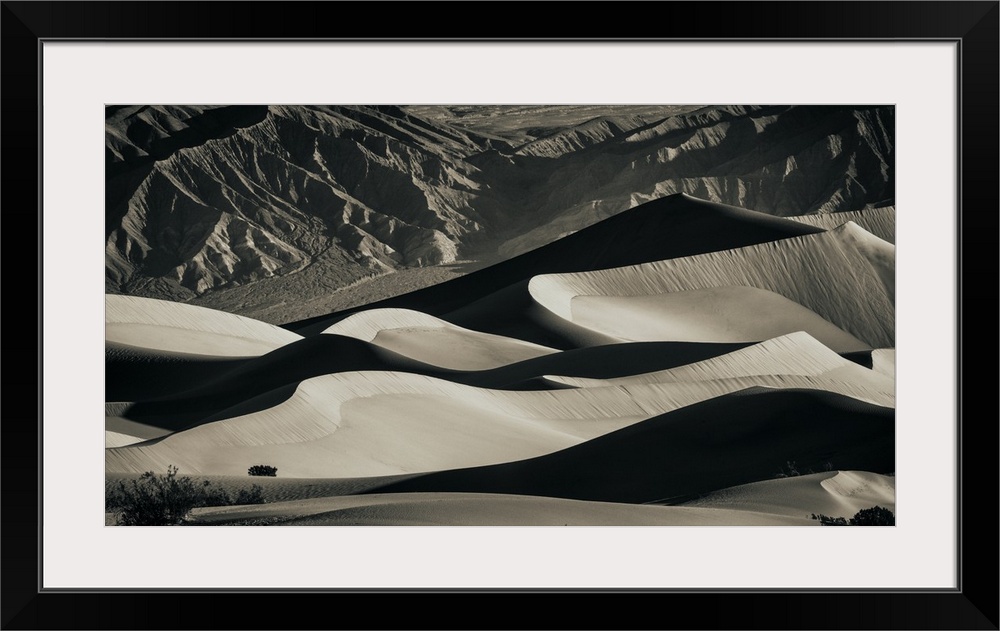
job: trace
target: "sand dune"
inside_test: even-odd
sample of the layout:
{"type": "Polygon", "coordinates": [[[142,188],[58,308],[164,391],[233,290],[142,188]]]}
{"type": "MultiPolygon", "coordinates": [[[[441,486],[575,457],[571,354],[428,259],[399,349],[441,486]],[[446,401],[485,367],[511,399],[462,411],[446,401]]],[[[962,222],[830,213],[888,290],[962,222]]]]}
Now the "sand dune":
{"type": "Polygon", "coordinates": [[[120,447],[141,442],[143,442],[145,439],[131,435],[105,430],[105,448],[111,448],[120,447]]]}
{"type": "Polygon", "coordinates": [[[224,357],[189,354],[139,348],[106,341],[105,348],[105,400],[110,401],[131,401],[153,399],[197,387],[243,364],[251,358],[247,357],[224,357]]]}
{"type": "Polygon", "coordinates": [[[895,246],[891,243],[882,239],[867,231],[853,222],[849,222],[836,229],[836,233],[845,241],[854,246],[867,261],[873,270],[883,282],[889,299],[894,305],[895,291],[895,246]]]}
{"type": "Polygon", "coordinates": [[[129,418],[177,430],[186,428],[226,409],[286,386],[295,386],[305,379],[335,372],[370,370],[402,370],[437,376],[449,375],[450,371],[407,359],[367,342],[334,334],[326,334],[300,339],[259,357],[247,359],[203,376],[196,384],[186,380],[177,380],[174,388],[161,392],[159,396],[141,398],[122,412],[129,418]]]}
{"type": "MultiPolygon", "coordinates": [[[[339,372],[370,371],[390,371],[415,373],[482,388],[518,390],[550,389],[569,386],[539,379],[546,374],[600,378],[610,378],[673,367],[715,356],[745,346],[741,344],[661,343],[635,343],[593,347],[550,354],[484,371],[452,371],[413,360],[367,342],[334,334],[323,334],[301,339],[260,357],[235,361],[232,368],[213,371],[190,371],[199,378],[194,382],[183,369],[202,365],[189,362],[172,362],[159,372],[155,396],[113,397],[138,401],[124,404],[115,414],[149,425],[168,428],[172,431],[184,429],[260,395],[317,376],[339,372]],[[165,369],[177,369],[176,374],[165,369]]],[[[143,361],[132,367],[137,376],[136,387],[124,391],[132,394],[141,393],[142,377],[152,372],[143,361]]],[[[120,383],[114,390],[123,391],[120,383]]]]}
{"type": "Polygon", "coordinates": [[[617,502],[665,502],[775,477],[790,460],[803,469],[821,470],[828,462],[837,469],[882,472],[894,471],[894,411],[838,395],[811,391],[759,391],[755,390],[716,398],[638,423],[613,433],[549,455],[518,462],[425,474],[386,485],[374,492],[462,492],[522,494],[617,502]]]}
{"type": "Polygon", "coordinates": [[[714,491],[679,505],[629,504],[527,496],[472,493],[432,493],[424,492],[343,496],[280,501],[262,505],[202,508],[194,510],[193,523],[199,524],[265,523],[287,525],[350,525],[365,526],[388,525],[581,525],[604,526],[728,525],[733,526],[771,525],[820,525],[810,515],[819,514],[848,519],[862,509],[879,506],[895,511],[895,477],[863,471],[827,471],[819,473],[761,481],[714,491]]]}
{"type": "Polygon", "coordinates": [[[573,322],[588,329],[598,331],[622,341],[676,340],[681,341],[744,342],[771,338],[802,329],[832,348],[842,349],[863,348],[867,345],[808,309],[774,292],[750,287],[729,286],[666,293],[647,296],[578,296],[572,299],[573,322]]]}
{"type": "Polygon", "coordinates": [[[745,209],[706,201],[683,194],[677,194],[650,201],[529,252],[451,281],[355,309],[283,325],[305,335],[320,332],[351,313],[376,308],[407,308],[438,316],[442,316],[539,274],[578,272],[624,266],[726,250],[821,232],[819,228],[745,209]]]}
{"type": "Polygon", "coordinates": [[[895,511],[895,477],[863,471],[830,471],[820,473],[763,481],[715,491],[697,499],[685,502],[684,506],[749,511],[800,517],[818,514],[849,519],[862,509],[878,506],[895,511]]]}
{"type": "Polygon", "coordinates": [[[872,369],[894,380],[895,376],[895,348],[886,348],[884,349],[873,349],[871,354],[872,362],[872,369]]]}
{"type": "Polygon", "coordinates": [[[558,351],[522,340],[465,329],[418,311],[402,309],[373,309],[349,317],[327,328],[323,333],[332,333],[367,341],[398,354],[434,366],[455,370],[486,370],[558,351]]]}
{"type": "MultiPolygon", "coordinates": [[[[158,440],[105,452],[108,472],[163,470],[172,463],[194,474],[236,475],[257,461],[277,466],[288,476],[341,477],[388,475],[490,464],[541,456],[620,429],[650,417],[753,386],[832,388],[830,383],[803,377],[764,377],[598,387],[550,391],[504,391],[475,388],[419,375],[400,373],[359,372],[328,375],[303,381],[289,398],[271,405],[222,412],[205,420],[202,424],[158,440]]],[[[878,394],[846,383],[841,388],[864,399],[876,398],[878,394]]]]}
{"type": "Polygon", "coordinates": [[[835,392],[887,407],[895,406],[894,381],[883,374],[862,367],[843,358],[803,331],[770,340],[710,359],[670,369],[603,380],[549,375],[545,378],[555,383],[576,387],[595,387],[605,385],[633,386],[642,384],[738,380],[735,382],[769,387],[814,388],[835,392]]]}
{"type": "Polygon", "coordinates": [[[725,354],[746,346],[742,343],[635,342],[567,350],[554,354],[546,355],[486,371],[446,376],[448,380],[482,388],[505,389],[536,389],[528,387],[538,378],[550,374],[587,378],[606,379],[671,368],[725,354]]]}
{"type": "Polygon", "coordinates": [[[799,517],[715,508],[656,506],[521,496],[466,493],[406,493],[321,498],[261,505],[195,509],[193,524],[267,523],[276,525],[361,526],[399,525],[408,526],[768,526],[785,525],[808,526],[819,525],[817,521],[799,517]]]}
{"type": "MultiPolygon", "coordinates": [[[[536,276],[529,282],[529,291],[538,304],[563,320],[579,325],[582,318],[594,329],[627,314],[621,309],[605,315],[607,308],[597,297],[655,296],[679,292],[737,286],[748,286],[773,292],[800,304],[860,340],[861,346],[844,342],[833,345],[834,350],[845,351],[894,346],[894,310],[892,299],[879,274],[857,245],[859,228],[849,224],[831,231],[737,249],[633,266],[581,273],[536,276]]],[[[659,306],[662,319],[667,319],[674,314],[669,304],[659,306]]],[[[726,314],[726,322],[740,322],[739,314],[726,314]]],[[[653,324],[644,313],[641,321],[653,324]]],[[[619,319],[615,331],[625,326],[619,319]]],[[[740,303],[732,302],[729,307],[736,309],[740,303]]],[[[799,325],[795,330],[810,330],[799,325]]]]}
{"type": "MultiPolygon", "coordinates": [[[[172,463],[193,474],[240,474],[257,461],[272,464],[288,476],[345,477],[395,474],[457,466],[524,458],[575,444],[581,440],[539,421],[548,415],[573,415],[575,406],[549,404],[537,396],[528,401],[517,396],[542,393],[513,393],[475,389],[417,375],[398,373],[342,373],[303,381],[291,398],[265,410],[197,426],[150,443],[106,451],[107,471],[132,472],[163,469],[172,463]]],[[[631,412],[633,421],[646,415],[640,405],[618,405],[618,416],[631,412]]]]}
{"type": "Polygon", "coordinates": [[[849,221],[855,223],[870,233],[891,244],[895,244],[895,206],[874,208],[867,208],[863,210],[791,216],[787,218],[804,224],[828,230],[838,227],[849,221]]]}
{"type": "Polygon", "coordinates": [[[162,437],[169,434],[167,430],[120,416],[128,409],[129,403],[110,403],[105,405],[105,429],[107,434],[117,434],[105,447],[114,447],[141,442],[162,437]]]}
{"type": "Polygon", "coordinates": [[[302,338],[301,336],[279,327],[241,316],[190,305],[146,298],[108,294],[105,299],[106,311],[106,342],[144,349],[148,352],[177,353],[202,356],[229,357],[244,357],[257,356],[302,338]]]}
{"type": "MultiPolygon", "coordinates": [[[[892,392],[862,383],[827,378],[792,375],[756,375],[750,376],[700,380],[692,383],[678,382],[658,383],[663,393],[672,395],[671,401],[679,407],[710,398],[740,391],[750,388],[790,389],[805,389],[822,391],[839,394],[876,405],[887,407],[895,407],[895,399],[892,392]]],[[[598,388],[605,382],[599,380],[575,379],[556,376],[545,376],[545,380],[553,384],[579,387],[598,388]]]]}
{"type": "Polygon", "coordinates": [[[447,283],[361,308],[283,327],[190,305],[107,295],[105,442],[106,482],[177,465],[185,475],[210,478],[235,488],[253,482],[246,469],[258,463],[277,467],[282,478],[262,480],[268,504],[197,509],[194,523],[246,525],[818,525],[810,513],[847,517],[874,504],[895,508],[895,393],[894,309],[895,247],[879,236],[894,232],[892,209],[871,209],[830,218],[793,221],[677,195],[639,206],[544,247],[447,283]],[[790,463],[807,475],[777,479],[790,463]]]}

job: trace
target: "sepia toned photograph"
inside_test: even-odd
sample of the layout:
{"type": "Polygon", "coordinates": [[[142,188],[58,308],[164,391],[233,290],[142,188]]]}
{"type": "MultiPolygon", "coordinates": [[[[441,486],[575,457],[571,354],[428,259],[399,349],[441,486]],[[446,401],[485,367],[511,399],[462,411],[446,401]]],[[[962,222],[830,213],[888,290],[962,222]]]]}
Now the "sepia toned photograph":
{"type": "MultiPolygon", "coordinates": [[[[475,626],[454,599],[543,599],[568,627],[594,626],[594,604],[628,598],[627,620],[687,620],[699,628],[997,628],[995,539],[980,528],[996,490],[996,424],[968,420],[978,395],[993,391],[965,344],[983,337],[968,301],[993,286],[981,258],[996,250],[998,1],[860,3],[850,9],[827,3],[732,3],[671,3],[651,34],[598,16],[600,36],[560,36],[505,29],[501,35],[385,34],[385,12],[331,21],[325,3],[106,3],[3,0],[5,127],[7,235],[37,235],[35,257],[5,274],[8,319],[38,311],[5,345],[10,365],[2,505],[7,513],[2,628],[308,628],[367,599],[381,604],[358,623],[390,628],[475,626]],[[21,339],[36,335],[37,373],[21,339]],[[14,409],[34,399],[34,416],[14,409]]],[[[490,608],[492,626],[525,627],[525,608],[490,608]]]]}
{"type": "Polygon", "coordinates": [[[895,106],[883,105],[219,105],[106,105],[105,111],[105,525],[112,526],[891,526],[895,524],[895,106]]]}

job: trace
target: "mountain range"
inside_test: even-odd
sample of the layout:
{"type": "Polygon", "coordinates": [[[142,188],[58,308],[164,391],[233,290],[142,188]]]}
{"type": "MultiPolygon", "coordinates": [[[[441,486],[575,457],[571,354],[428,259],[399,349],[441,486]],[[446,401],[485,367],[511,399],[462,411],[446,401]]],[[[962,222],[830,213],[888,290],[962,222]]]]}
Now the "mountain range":
{"type": "Polygon", "coordinates": [[[776,216],[818,216],[891,207],[894,203],[894,109],[890,106],[438,106],[161,105],[106,107],[106,292],[186,302],[282,324],[351,306],[330,301],[352,287],[368,290],[364,304],[429,285],[486,264],[511,259],[643,203],[678,193],[776,216]]]}

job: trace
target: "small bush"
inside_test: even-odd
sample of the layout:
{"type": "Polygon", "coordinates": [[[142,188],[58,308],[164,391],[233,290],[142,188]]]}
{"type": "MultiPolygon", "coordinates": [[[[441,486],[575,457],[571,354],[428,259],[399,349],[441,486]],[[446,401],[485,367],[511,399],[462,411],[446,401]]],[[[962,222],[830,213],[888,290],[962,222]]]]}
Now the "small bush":
{"type": "Polygon", "coordinates": [[[891,510],[878,506],[858,511],[849,521],[843,517],[832,517],[821,514],[812,514],[810,517],[815,520],[819,520],[822,526],[891,526],[895,525],[894,515],[891,510]]]}
{"type": "Polygon", "coordinates": [[[778,478],[796,477],[801,475],[800,471],[797,468],[795,461],[787,461],[785,467],[774,476],[778,478]]]}
{"type": "Polygon", "coordinates": [[[277,468],[272,466],[264,465],[254,465],[248,468],[248,474],[251,476],[262,476],[275,477],[277,473],[277,468]]]}
{"type": "Polygon", "coordinates": [[[183,523],[193,508],[208,506],[221,506],[237,504],[259,504],[265,502],[262,487],[255,484],[249,490],[241,489],[235,499],[223,489],[211,488],[208,479],[197,485],[190,477],[177,477],[178,467],[169,465],[166,475],[157,475],[153,472],[146,472],[128,484],[123,481],[118,482],[117,488],[108,495],[107,509],[117,514],[117,525],[130,526],[152,526],[175,525],[183,523]]]}
{"type": "Polygon", "coordinates": [[[130,481],[128,485],[120,480],[117,490],[108,498],[108,507],[117,514],[118,525],[133,526],[149,526],[172,525],[181,523],[193,508],[206,504],[208,481],[199,486],[187,477],[177,478],[178,467],[170,465],[166,475],[160,476],[150,471],[142,474],[139,479],[130,481]]]}
{"type": "Polygon", "coordinates": [[[878,506],[866,509],[863,509],[854,515],[850,521],[850,525],[857,526],[895,526],[894,514],[891,510],[878,506]]]}
{"type": "Polygon", "coordinates": [[[846,519],[842,517],[832,517],[822,514],[812,514],[810,518],[820,521],[821,525],[828,526],[847,526],[849,525],[846,519]]]}
{"type": "Polygon", "coordinates": [[[249,491],[245,489],[241,489],[232,503],[237,505],[252,504],[262,504],[266,502],[263,496],[263,490],[260,485],[254,484],[249,491]]]}

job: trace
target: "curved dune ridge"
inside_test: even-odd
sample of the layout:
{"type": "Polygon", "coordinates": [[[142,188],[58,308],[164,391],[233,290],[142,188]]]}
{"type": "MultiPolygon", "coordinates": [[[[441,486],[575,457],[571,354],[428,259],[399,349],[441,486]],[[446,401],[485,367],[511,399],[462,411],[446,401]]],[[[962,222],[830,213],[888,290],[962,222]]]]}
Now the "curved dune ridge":
{"type": "MultiPolygon", "coordinates": [[[[894,303],[879,273],[858,246],[860,227],[849,223],[834,230],[726,251],[591,272],[535,276],[529,283],[529,292],[537,303],[558,317],[577,325],[582,318],[594,328],[613,319],[595,297],[647,297],[678,292],[736,286],[754,287],[776,293],[807,308],[861,341],[863,345],[835,344],[832,349],[842,352],[894,346],[894,303]]],[[[672,314],[669,306],[660,306],[659,317],[666,322],[672,314]]],[[[620,319],[628,314],[616,309],[617,329],[625,326],[620,319]]],[[[738,314],[728,314],[727,322],[739,322],[738,314]]],[[[731,308],[738,309],[740,302],[732,302],[731,308]]],[[[646,323],[656,321],[643,314],[646,323]]]]}
{"type": "Polygon", "coordinates": [[[120,447],[145,441],[145,439],[127,434],[106,430],[105,433],[105,448],[111,448],[120,447]]]}
{"type": "MultiPolygon", "coordinates": [[[[575,406],[520,399],[519,393],[482,390],[409,373],[339,373],[303,381],[290,399],[261,411],[201,425],[142,445],[105,451],[108,472],[138,472],[163,469],[172,463],[193,474],[235,475],[246,471],[248,466],[259,460],[278,467],[286,476],[355,477],[433,470],[440,468],[502,461],[545,453],[577,443],[580,439],[545,425],[545,416],[582,414],[575,406]]],[[[620,405],[605,416],[632,414],[631,421],[647,415],[638,404],[620,405]]]]}
{"type": "Polygon", "coordinates": [[[105,447],[110,448],[134,444],[169,435],[169,431],[129,419],[118,415],[115,408],[125,407],[129,404],[117,403],[112,404],[106,404],[105,417],[105,430],[106,434],[105,447]]]}
{"type": "Polygon", "coordinates": [[[872,369],[877,372],[885,375],[891,379],[895,379],[895,348],[886,348],[884,349],[873,349],[871,354],[872,364],[872,369]]]}
{"type": "Polygon", "coordinates": [[[326,315],[287,324],[286,327],[306,335],[320,332],[347,314],[374,308],[407,308],[438,316],[443,316],[497,292],[541,274],[584,272],[714,252],[822,232],[821,228],[747,209],[708,201],[679,193],[649,201],[531,251],[461,277],[433,286],[337,314],[326,315]]]}
{"type": "Polygon", "coordinates": [[[859,212],[783,219],[677,194],[637,207],[522,256],[413,294],[295,324],[282,328],[220,311],[151,299],[107,295],[105,453],[106,483],[173,466],[235,490],[263,479],[246,476],[251,464],[274,465],[281,477],[262,480],[268,504],[197,509],[192,523],[226,525],[820,525],[810,514],[848,517],[875,504],[895,509],[894,208],[867,208],[859,212]],[[782,477],[792,466],[805,475],[782,477]]]}
{"type": "Polygon", "coordinates": [[[590,387],[612,385],[629,386],[660,383],[738,380],[735,382],[768,387],[811,387],[839,393],[886,407],[895,407],[894,381],[883,374],[863,367],[840,356],[805,332],[796,332],[699,362],[665,370],[603,380],[552,375],[545,376],[548,381],[574,387],[590,387]]]}
{"type": "Polygon", "coordinates": [[[674,292],[645,296],[576,296],[572,300],[573,323],[623,341],[673,340],[678,341],[743,342],[773,338],[789,332],[804,330],[830,347],[843,350],[866,348],[866,344],[803,306],[776,293],[752,287],[728,286],[674,292]]]}
{"type": "Polygon", "coordinates": [[[888,298],[894,305],[895,291],[895,246],[891,243],[882,239],[867,231],[854,222],[849,222],[836,229],[836,233],[845,241],[854,246],[863,256],[880,279],[885,287],[888,298]]]}
{"type": "Polygon", "coordinates": [[[355,314],[325,329],[323,333],[341,335],[367,341],[400,355],[431,365],[448,369],[470,371],[491,369],[558,351],[551,348],[513,338],[465,329],[421,312],[405,309],[374,309],[355,314]]]}
{"type": "Polygon", "coordinates": [[[106,342],[140,348],[155,352],[224,357],[258,356],[286,344],[301,339],[300,335],[279,327],[245,317],[191,305],[146,298],[108,294],[105,298],[106,342]]]}
{"type": "Polygon", "coordinates": [[[277,525],[358,526],[402,525],[415,526],[732,526],[820,525],[814,520],[791,516],[724,509],[680,506],[658,506],[536,497],[532,496],[465,493],[407,493],[328,497],[259,505],[194,509],[193,523],[197,525],[267,522],[277,525]]]}
{"type": "Polygon", "coordinates": [[[349,477],[398,474],[486,464],[528,458],[552,452],[622,428],[649,417],[754,386],[816,389],[845,393],[867,402],[889,400],[874,388],[808,377],[790,376],[750,376],[739,378],[619,385],[548,391],[505,391],[476,388],[416,374],[389,372],[356,372],[321,376],[301,382],[290,398],[256,409],[240,404],[232,412],[223,410],[199,425],[151,442],[106,452],[108,472],[140,472],[173,463],[197,474],[236,475],[261,457],[292,476],[349,477]]]}
{"type": "Polygon", "coordinates": [[[684,503],[683,506],[735,510],[744,510],[791,516],[808,516],[818,514],[849,519],[862,509],[878,506],[895,511],[895,477],[862,471],[830,471],[764,481],[718,490],[684,503]]]}
{"type": "MultiPolygon", "coordinates": [[[[373,371],[398,371],[421,374],[481,388],[516,390],[552,389],[565,386],[540,379],[544,374],[606,378],[664,369],[719,355],[744,345],[739,344],[635,343],[593,347],[550,354],[484,371],[451,371],[406,358],[367,342],[334,334],[325,334],[302,339],[257,358],[242,360],[230,367],[221,366],[210,373],[191,369],[202,365],[184,361],[158,365],[155,382],[160,387],[155,397],[116,397],[126,401],[115,414],[148,425],[176,431],[190,427],[225,411],[229,416],[247,414],[246,410],[237,412],[235,407],[267,393],[295,385],[309,378],[337,372],[373,371]],[[188,370],[198,379],[188,379],[188,370]]],[[[139,387],[144,383],[143,378],[153,374],[143,362],[119,370],[127,382],[136,381],[139,387]]],[[[260,408],[274,406],[282,397],[271,397],[269,403],[261,402],[260,408]]]]}
{"type": "Polygon", "coordinates": [[[828,230],[836,228],[849,221],[858,225],[877,237],[891,244],[895,244],[895,206],[868,208],[856,211],[850,211],[831,213],[821,213],[806,215],[790,216],[785,218],[808,225],[828,230]]]}
{"type": "Polygon", "coordinates": [[[821,470],[829,463],[837,469],[888,473],[894,471],[894,411],[831,393],[801,390],[753,390],[708,399],[646,420],[564,450],[526,460],[486,466],[428,473],[390,482],[369,492],[465,492],[521,494],[603,501],[673,503],[716,490],[774,478],[788,462],[795,462],[801,470],[821,470]]]}

